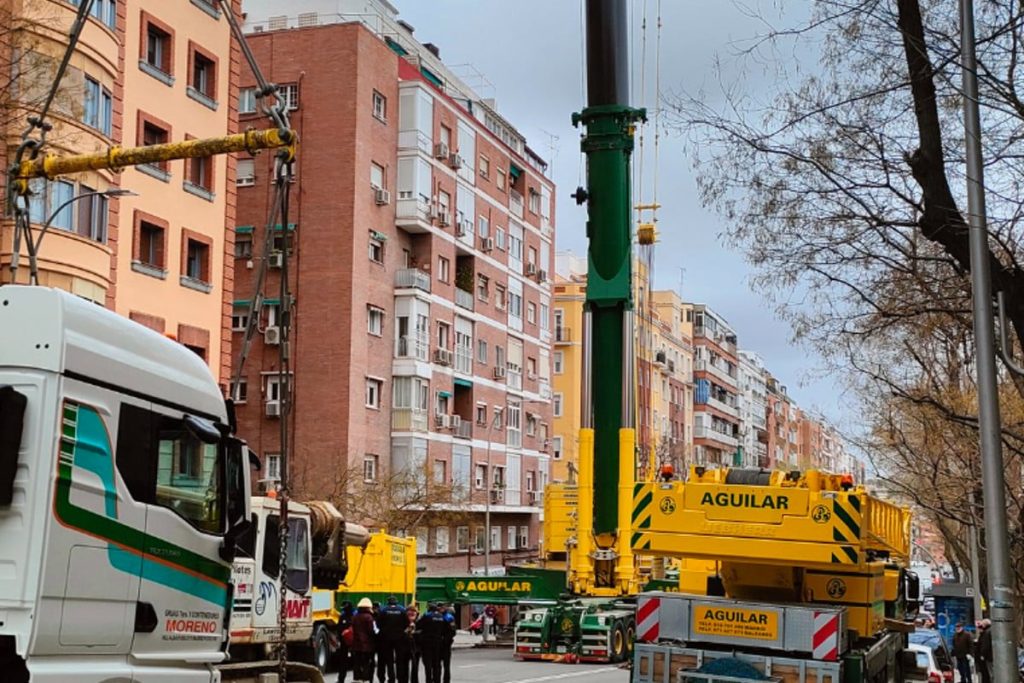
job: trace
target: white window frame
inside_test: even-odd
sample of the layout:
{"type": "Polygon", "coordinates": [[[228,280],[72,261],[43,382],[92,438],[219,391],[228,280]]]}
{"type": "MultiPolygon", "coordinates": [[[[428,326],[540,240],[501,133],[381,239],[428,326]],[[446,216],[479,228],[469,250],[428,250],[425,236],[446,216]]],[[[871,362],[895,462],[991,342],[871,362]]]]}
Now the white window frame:
{"type": "Polygon", "coordinates": [[[456,529],[456,537],[455,546],[456,552],[460,553],[469,552],[469,526],[458,526],[456,529]]]}
{"type": "Polygon", "coordinates": [[[564,408],[563,404],[564,398],[563,393],[559,392],[554,392],[552,401],[553,417],[562,417],[564,408]]]}
{"type": "Polygon", "coordinates": [[[371,305],[367,305],[367,329],[368,333],[374,336],[383,336],[385,320],[385,312],[383,308],[371,305]]]}
{"type": "Polygon", "coordinates": [[[563,374],[564,370],[564,351],[554,351],[552,364],[554,374],[559,375],[563,374]]]}
{"type": "Polygon", "coordinates": [[[375,454],[364,454],[363,471],[363,479],[365,483],[376,482],[379,475],[379,456],[375,454]]]}
{"type": "Polygon", "coordinates": [[[435,554],[441,555],[449,553],[450,542],[450,529],[447,527],[435,527],[435,541],[434,546],[435,554]]]}
{"type": "Polygon", "coordinates": [[[556,460],[561,460],[563,453],[563,436],[555,436],[551,438],[552,458],[556,460]]]}
{"type": "Polygon", "coordinates": [[[368,247],[368,258],[372,263],[384,264],[384,241],[377,238],[371,235],[368,247]],[[379,247],[380,260],[374,258],[375,247],[379,247]]]}
{"type": "Polygon", "coordinates": [[[365,407],[368,408],[378,410],[381,408],[381,397],[384,381],[380,378],[366,376],[365,403],[365,407]]]}
{"type": "Polygon", "coordinates": [[[265,453],[264,458],[265,466],[262,479],[268,481],[280,481],[280,453],[265,453]]]}
{"type": "Polygon", "coordinates": [[[372,99],[372,112],[374,117],[383,122],[387,123],[387,98],[377,90],[373,90],[372,99]]]}

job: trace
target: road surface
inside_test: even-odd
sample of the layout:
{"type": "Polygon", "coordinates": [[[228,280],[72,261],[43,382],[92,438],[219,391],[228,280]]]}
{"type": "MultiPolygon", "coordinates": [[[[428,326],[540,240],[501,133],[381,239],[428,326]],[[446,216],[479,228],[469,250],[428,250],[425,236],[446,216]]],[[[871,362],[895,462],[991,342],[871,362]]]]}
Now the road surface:
{"type": "Polygon", "coordinates": [[[629,683],[629,670],[606,664],[561,664],[545,662],[530,662],[513,660],[511,648],[471,648],[454,650],[452,660],[452,683],[629,683]]]}

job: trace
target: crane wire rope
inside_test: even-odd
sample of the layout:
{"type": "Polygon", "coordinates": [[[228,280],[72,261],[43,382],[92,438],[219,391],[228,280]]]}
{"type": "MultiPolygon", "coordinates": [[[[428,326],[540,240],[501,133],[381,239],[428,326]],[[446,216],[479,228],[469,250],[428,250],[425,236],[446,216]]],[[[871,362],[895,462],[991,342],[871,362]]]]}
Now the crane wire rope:
{"type": "MultiPolygon", "coordinates": [[[[275,162],[274,205],[271,209],[264,242],[264,254],[257,277],[257,290],[250,301],[249,316],[245,339],[232,386],[239,387],[259,310],[254,311],[253,304],[261,300],[268,262],[273,246],[274,216],[279,213],[282,237],[281,268],[278,309],[280,313],[279,329],[277,388],[280,419],[279,431],[280,435],[278,483],[279,516],[278,613],[277,665],[279,681],[287,682],[287,572],[289,525],[288,516],[289,494],[289,437],[288,422],[291,411],[290,334],[292,303],[289,281],[288,259],[291,248],[288,223],[295,148],[294,144],[277,152],[275,162]]],[[[265,78],[233,11],[232,0],[219,0],[233,36],[237,42],[258,85],[257,94],[261,109],[282,131],[290,130],[286,99],[278,88],[265,78]],[[265,99],[271,96],[275,98],[274,104],[268,104],[265,99]]]]}

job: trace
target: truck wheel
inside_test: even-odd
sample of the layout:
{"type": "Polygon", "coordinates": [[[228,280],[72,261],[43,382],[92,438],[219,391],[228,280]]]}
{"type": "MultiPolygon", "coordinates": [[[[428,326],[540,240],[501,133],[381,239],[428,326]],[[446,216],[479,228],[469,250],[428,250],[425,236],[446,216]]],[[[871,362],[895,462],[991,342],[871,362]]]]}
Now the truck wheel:
{"type": "Polygon", "coordinates": [[[611,636],[611,650],[609,654],[610,661],[614,663],[623,661],[626,655],[626,632],[621,622],[617,622],[614,627],[611,636]]]}
{"type": "Polygon", "coordinates": [[[628,621],[626,628],[626,656],[631,659],[633,654],[635,641],[635,623],[632,621],[628,621]]]}
{"type": "Polygon", "coordinates": [[[330,657],[330,650],[328,634],[324,625],[318,625],[311,640],[312,644],[312,662],[321,673],[326,673],[330,657]]]}

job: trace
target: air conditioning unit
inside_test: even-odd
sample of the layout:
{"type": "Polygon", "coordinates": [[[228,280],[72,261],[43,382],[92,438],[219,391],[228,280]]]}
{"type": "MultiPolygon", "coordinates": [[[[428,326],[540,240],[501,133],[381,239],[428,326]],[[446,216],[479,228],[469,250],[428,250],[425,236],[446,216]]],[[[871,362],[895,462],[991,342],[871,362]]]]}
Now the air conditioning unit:
{"type": "Polygon", "coordinates": [[[438,219],[440,212],[437,204],[431,203],[429,206],[428,214],[430,219],[433,220],[438,219]]]}
{"type": "Polygon", "coordinates": [[[448,145],[443,142],[437,142],[434,147],[434,154],[435,158],[444,160],[448,159],[450,155],[450,151],[448,145]]]}
{"type": "Polygon", "coordinates": [[[273,269],[279,269],[283,267],[284,261],[284,252],[274,252],[269,255],[268,259],[269,267],[273,269]]]}
{"type": "Polygon", "coordinates": [[[437,217],[439,227],[448,227],[451,223],[451,218],[449,212],[439,212],[437,217]]]}
{"type": "Polygon", "coordinates": [[[462,419],[460,415],[449,415],[449,421],[450,425],[453,430],[458,429],[461,425],[461,421],[462,419]]]}
{"type": "Polygon", "coordinates": [[[459,222],[457,229],[457,236],[461,237],[468,234],[472,234],[473,229],[473,225],[472,220],[464,219],[459,222]]]}
{"type": "Polygon", "coordinates": [[[532,276],[536,275],[537,269],[535,263],[527,263],[526,265],[525,274],[528,276],[532,276]]]}
{"type": "Polygon", "coordinates": [[[450,167],[454,170],[460,170],[463,165],[463,159],[458,153],[454,153],[449,155],[449,159],[448,159],[450,167]]]}
{"type": "Polygon", "coordinates": [[[264,334],[264,344],[278,346],[281,342],[281,331],[279,327],[275,326],[266,327],[264,334]]]}
{"type": "Polygon", "coordinates": [[[434,355],[433,359],[435,363],[445,366],[451,366],[453,358],[452,350],[440,348],[434,349],[434,355]]]}
{"type": "Polygon", "coordinates": [[[498,380],[505,379],[508,370],[504,367],[494,367],[493,373],[494,379],[498,380]]]}
{"type": "Polygon", "coordinates": [[[450,416],[442,414],[435,415],[435,424],[438,428],[447,429],[451,427],[450,416]]]}
{"type": "Polygon", "coordinates": [[[548,281],[548,274],[545,269],[538,270],[537,278],[538,282],[542,283],[548,281]]]}
{"type": "Polygon", "coordinates": [[[529,380],[536,380],[537,376],[535,372],[529,372],[528,371],[527,376],[529,380]]]}
{"type": "Polygon", "coordinates": [[[494,242],[493,238],[481,238],[481,250],[485,252],[491,252],[494,247],[494,242]]]}
{"type": "Polygon", "coordinates": [[[492,504],[500,504],[504,503],[504,490],[499,489],[497,490],[491,490],[490,495],[492,504]]]}
{"type": "Polygon", "coordinates": [[[267,417],[280,417],[280,401],[268,401],[265,405],[265,413],[267,417]]]}
{"type": "Polygon", "coordinates": [[[391,195],[389,191],[378,187],[375,191],[375,202],[378,206],[382,206],[390,204],[391,199],[391,195]]]}
{"type": "Polygon", "coordinates": [[[527,499],[529,504],[534,505],[538,502],[539,495],[538,497],[538,491],[534,491],[530,490],[532,491],[527,491],[527,499]]]}

